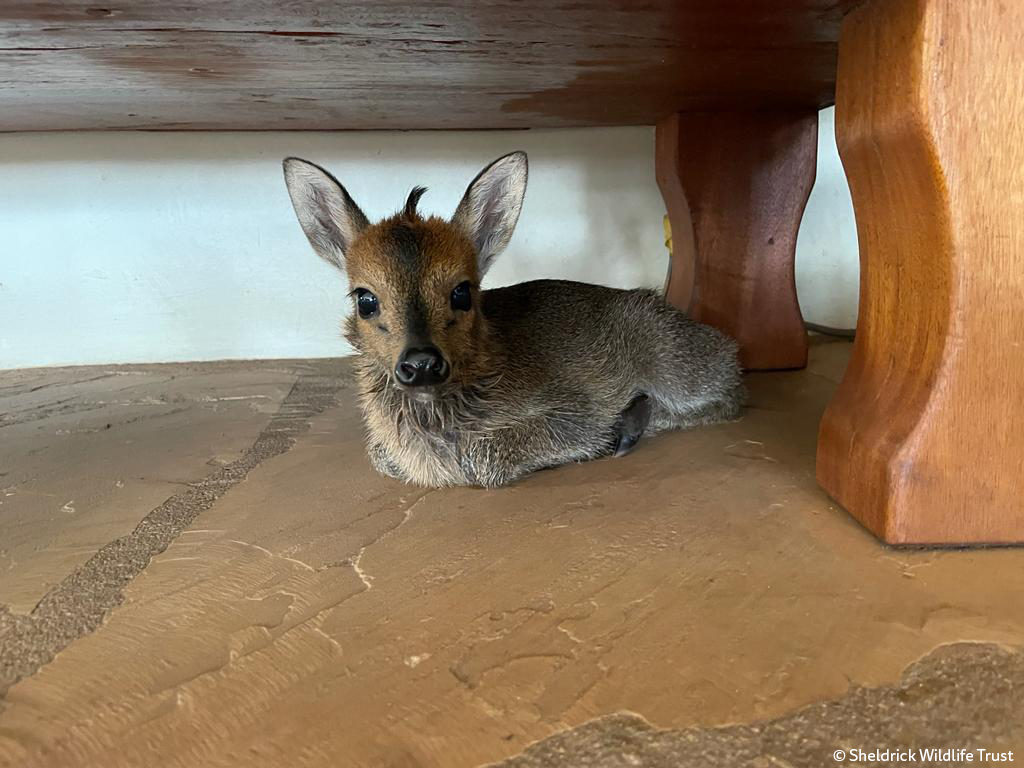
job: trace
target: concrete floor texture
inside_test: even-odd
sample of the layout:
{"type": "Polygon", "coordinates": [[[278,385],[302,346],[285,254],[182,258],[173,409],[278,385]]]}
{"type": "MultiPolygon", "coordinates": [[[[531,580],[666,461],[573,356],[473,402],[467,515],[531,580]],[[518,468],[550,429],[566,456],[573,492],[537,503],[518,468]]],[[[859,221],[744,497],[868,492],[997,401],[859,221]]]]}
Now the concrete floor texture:
{"type": "Polygon", "coordinates": [[[331,360],[46,369],[0,372],[0,765],[5,766],[561,766],[829,766],[837,749],[859,765],[906,764],[893,753],[915,749],[914,765],[946,765],[945,755],[916,750],[991,750],[1024,762],[1024,549],[895,550],[880,544],[822,492],[813,479],[817,422],[845,367],[849,344],[818,341],[807,371],[750,375],[751,405],[739,422],[645,439],[631,455],[534,474],[509,488],[424,490],[376,475],[365,458],[349,363],[331,360]]]}

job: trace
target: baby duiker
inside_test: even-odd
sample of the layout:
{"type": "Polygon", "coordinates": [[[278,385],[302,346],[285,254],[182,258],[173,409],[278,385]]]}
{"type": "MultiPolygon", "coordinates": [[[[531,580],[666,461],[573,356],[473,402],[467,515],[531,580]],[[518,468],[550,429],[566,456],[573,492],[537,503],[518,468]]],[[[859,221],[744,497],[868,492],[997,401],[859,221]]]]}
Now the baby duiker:
{"type": "Polygon", "coordinates": [[[734,341],[716,330],[693,321],[650,290],[623,290],[562,280],[539,280],[483,291],[479,283],[513,235],[527,186],[527,155],[516,151],[489,164],[470,184],[451,220],[421,216],[416,209],[424,188],[413,189],[401,212],[372,225],[341,184],[316,165],[292,157],[284,161],[285,180],[299,221],[316,254],[347,273],[356,312],[347,320],[346,335],[358,352],[357,366],[370,460],[381,473],[424,486],[474,485],[498,487],[534,470],[628,452],[641,436],[665,429],[709,424],[737,417],[744,394],[734,341]]]}

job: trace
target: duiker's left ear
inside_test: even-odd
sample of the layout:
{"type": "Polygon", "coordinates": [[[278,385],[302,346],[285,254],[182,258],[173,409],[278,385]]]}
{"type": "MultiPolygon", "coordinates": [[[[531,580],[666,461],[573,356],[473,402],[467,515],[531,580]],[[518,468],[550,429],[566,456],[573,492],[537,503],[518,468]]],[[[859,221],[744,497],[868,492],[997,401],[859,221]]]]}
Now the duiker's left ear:
{"type": "Polygon", "coordinates": [[[344,256],[360,233],[370,225],[367,218],[342,185],[326,171],[313,163],[290,156],[283,161],[285,180],[294,209],[301,226],[314,250],[319,256],[340,269],[344,269],[344,256]]]}
{"type": "Polygon", "coordinates": [[[482,170],[470,184],[452,219],[452,223],[464,232],[477,249],[480,277],[486,272],[496,257],[507,245],[512,235],[519,216],[526,189],[528,172],[527,154],[519,150],[499,158],[482,170]]]}

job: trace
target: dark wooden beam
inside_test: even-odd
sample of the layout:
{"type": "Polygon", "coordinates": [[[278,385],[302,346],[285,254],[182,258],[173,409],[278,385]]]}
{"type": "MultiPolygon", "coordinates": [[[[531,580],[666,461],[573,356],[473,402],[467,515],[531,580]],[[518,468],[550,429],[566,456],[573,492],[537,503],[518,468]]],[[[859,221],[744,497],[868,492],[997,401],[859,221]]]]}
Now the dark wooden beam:
{"type": "Polygon", "coordinates": [[[397,129],[501,128],[649,124],[672,112],[700,109],[819,108],[833,100],[839,26],[854,0],[657,0],[641,3],[588,0],[565,4],[539,0],[448,0],[433,3],[234,0],[212,3],[153,0],[119,2],[8,0],[0,5],[0,130],[127,129],[397,129]]]}

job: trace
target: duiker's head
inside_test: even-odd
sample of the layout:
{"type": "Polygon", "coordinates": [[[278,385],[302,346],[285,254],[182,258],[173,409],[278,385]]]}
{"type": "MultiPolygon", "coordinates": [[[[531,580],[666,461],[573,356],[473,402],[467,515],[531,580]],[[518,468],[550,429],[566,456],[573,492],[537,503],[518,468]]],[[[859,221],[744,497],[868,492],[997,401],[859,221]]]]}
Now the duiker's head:
{"type": "Polygon", "coordinates": [[[449,380],[462,378],[472,368],[483,326],[478,300],[480,280],[510,239],[519,215],[527,183],[527,159],[524,152],[511,153],[489,164],[470,184],[451,220],[421,217],[416,207],[424,188],[414,188],[400,213],[372,225],[344,188],[333,176],[314,164],[292,157],[284,161],[285,180],[299,221],[316,254],[348,274],[355,311],[348,324],[348,335],[358,349],[385,369],[397,385],[420,398],[430,399],[449,380]]]}

